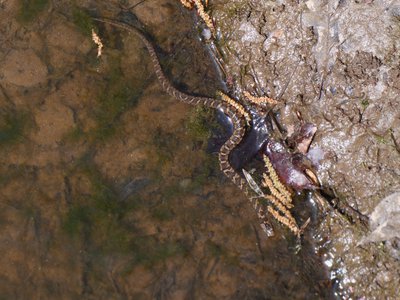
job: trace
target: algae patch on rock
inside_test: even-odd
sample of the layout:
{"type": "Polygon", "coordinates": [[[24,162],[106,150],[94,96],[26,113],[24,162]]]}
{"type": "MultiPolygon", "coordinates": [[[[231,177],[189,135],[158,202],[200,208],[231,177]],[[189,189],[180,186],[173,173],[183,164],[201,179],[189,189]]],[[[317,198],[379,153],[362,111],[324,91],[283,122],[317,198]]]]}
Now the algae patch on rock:
{"type": "Polygon", "coordinates": [[[46,7],[48,3],[48,0],[20,0],[20,8],[19,13],[17,18],[21,23],[25,24],[30,22],[34,20],[46,7]]]}
{"type": "Polygon", "coordinates": [[[28,115],[23,112],[9,112],[7,113],[0,113],[0,148],[15,143],[19,141],[23,138],[24,131],[26,127],[28,119],[28,115]]]}

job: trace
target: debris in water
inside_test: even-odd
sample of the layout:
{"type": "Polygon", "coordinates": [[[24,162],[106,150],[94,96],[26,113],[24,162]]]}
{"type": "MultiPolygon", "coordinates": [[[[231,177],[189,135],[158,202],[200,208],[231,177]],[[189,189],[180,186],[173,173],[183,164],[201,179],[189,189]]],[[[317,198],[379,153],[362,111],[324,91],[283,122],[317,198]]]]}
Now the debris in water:
{"type": "Polygon", "coordinates": [[[92,39],[94,43],[98,46],[97,51],[97,57],[100,57],[102,55],[102,51],[103,45],[100,38],[92,28],[92,39]]]}

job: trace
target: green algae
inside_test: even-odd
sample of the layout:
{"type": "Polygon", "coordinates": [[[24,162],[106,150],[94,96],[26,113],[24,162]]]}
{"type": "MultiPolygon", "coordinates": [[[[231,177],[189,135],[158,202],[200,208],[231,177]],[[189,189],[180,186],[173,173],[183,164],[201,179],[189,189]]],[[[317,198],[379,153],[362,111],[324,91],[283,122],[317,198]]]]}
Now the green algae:
{"type": "Polygon", "coordinates": [[[117,131],[116,125],[118,119],[125,110],[137,103],[138,97],[137,93],[128,86],[121,86],[119,90],[118,89],[114,89],[99,98],[99,105],[96,109],[95,116],[97,124],[97,128],[95,129],[94,134],[95,138],[100,141],[104,141],[115,135],[117,131]]]}
{"type": "MultiPolygon", "coordinates": [[[[85,177],[90,184],[91,193],[84,195],[79,194],[64,218],[63,229],[72,239],[79,239],[90,236],[89,253],[98,259],[102,259],[109,253],[118,253],[127,254],[132,257],[132,266],[139,264],[147,267],[151,267],[172,257],[185,255],[189,252],[187,245],[181,241],[160,241],[151,236],[144,235],[135,228],[134,220],[131,213],[139,210],[145,212],[149,208],[145,201],[137,197],[122,200],[114,188],[103,176],[92,162],[89,155],[85,155],[80,159],[78,164],[73,167],[69,176],[85,177]]],[[[165,221],[172,220],[173,215],[168,204],[163,203],[151,209],[151,215],[158,221],[165,221]]]]}
{"type": "Polygon", "coordinates": [[[104,80],[104,85],[100,86],[98,94],[94,105],[89,113],[90,117],[94,120],[95,126],[89,130],[83,130],[82,125],[78,123],[64,135],[62,141],[70,143],[75,143],[85,139],[92,145],[99,143],[104,143],[121,132],[120,130],[123,126],[121,119],[123,114],[136,106],[146,84],[142,82],[137,81],[126,78],[121,69],[120,62],[120,58],[114,56],[109,63],[109,70],[104,80]]]}
{"type": "Polygon", "coordinates": [[[213,121],[215,112],[209,108],[203,107],[196,107],[192,112],[187,122],[186,126],[189,134],[193,139],[202,141],[206,141],[210,138],[211,134],[212,127],[210,125],[210,120],[213,121]]]}
{"type": "Polygon", "coordinates": [[[83,227],[91,223],[90,222],[91,215],[89,207],[81,205],[77,205],[70,208],[63,223],[63,228],[65,232],[71,236],[75,236],[79,233],[80,233],[83,227]]]}
{"type": "Polygon", "coordinates": [[[94,109],[94,117],[97,124],[96,128],[92,133],[96,140],[100,141],[104,141],[115,135],[117,131],[118,122],[122,114],[136,105],[143,91],[145,83],[127,79],[122,72],[121,67],[120,57],[115,57],[111,63],[110,70],[107,75],[107,83],[102,90],[97,100],[97,105],[94,109]]]}
{"type": "Polygon", "coordinates": [[[98,32],[97,27],[93,21],[92,17],[90,16],[88,12],[76,6],[75,6],[72,11],[72,16],[73,22],[80,32],[90,37],[93,29],[96,32],[98,32]]]}
{"type": "Polygon", "coordinates": [[[23,139],[23,135],[27,126],[29,118],[28,114],[24,112],[14,112],[8,111],[10,112],[0,113],[0,148],[8,145],[17,143],[23,139]]]}
{"type": "Polygon", "coordinates": [[[218,258],[222,256],[226,255],[226,249],[224,249],[221,245],[217,244],[214,242],[210,240],[209,239],[206,243],[206,247],[209,252],[211,256],[218,258]]]}
{"type": "Polygon", "coordinates": [[[215,120],[215,111],[211,109],[203,107],[199,107],[194,109],[187,122],[186,127],[193,144],[197,144],[200,145],[198,155],[201,159],[200,167],[193,169],[192,181],[188,189],[191,190],[198,188],[204,185],[216,171],[218,168],[218,161],[216,156],[206,153],[208,142],[212,135],[212,132],[216,130],[218,125],[215,120]]]}
{"type": "Polygon", "coordinates": [[[129,240],[129,231],[120,222],[124,217],[133,207],[127,202],[122,200],[112,185],[107,182],[107,181],[92,162],[89,153],[80,159],[70,171],[69,176],[77,176],[82,179],[84,178],[89,182],[90,194],[80,194],[76,195],[76,199],[69,209],[65,217],[63,224],[64,230],[72,237],[77,237],[81,235],[83,231],[90,231],[95,236],[108,237],[100,243],[99,248],[110,249],[109,240],[115,239],[122,243],[113,243],[117,249],[125,249],[124,241],[129,240]]]}
{"type": "Polygon", "coordinates": [[[161,222],[170,221],[174,218],[174,214],[170,206],[171,205],[165,204],[164,203],[156,207],[152,210],[151,215],[154,219],[161,222]]]}
{"type": "Polygon", "coordinates": [[[20,23],[25,24],[32,22],[46,7],[48,3],[48,0],[20,0],[20,8],[18,14],[17,19],[20,23]]]}
{"type": "Polygon", "coordinates": [[[362,99],[360,103],[363,108],[364,109],[365,109],[369,106],[370,102],[367,98],[363,99],[362,99]]]}

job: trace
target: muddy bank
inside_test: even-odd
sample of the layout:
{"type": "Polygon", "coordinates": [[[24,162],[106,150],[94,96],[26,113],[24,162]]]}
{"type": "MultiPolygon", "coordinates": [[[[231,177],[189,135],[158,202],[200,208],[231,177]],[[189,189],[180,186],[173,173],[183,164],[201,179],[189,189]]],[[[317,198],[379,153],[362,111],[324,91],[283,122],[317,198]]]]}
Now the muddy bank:
{"type": "MultiPolygon", "coordinates": [[[[210,8],[219,30],[217,43],[224,61],[227,77],[232,83],[232,92],[239,97],[244,89],[256,95],[273,97],[281,102],[275,109],[281,124],[287,130],[298,121],[296,111],[300,111],[304,119],[315,124],[318,130],[310,149],[310,155],[318,160],[318,176],[324,188],[340,201],[364,215],[370,215],[380,201],[400,189],[399,148],[400,102],[399,75],[400,64],[399,45],[400,24],[399,20],[400,4],[395,1],[335,1],[323,4],[313,0],[302,3],[295,1],[215,1],[210,8]]],[[[320,215],[321,223],[315,230],[314,235],[321,247],[319,254],[326,259],[326,265],[331,269],[331,278],[337,280],[342,298],[363,297],[370,299],[395,298],[399,291],[398,238],[357,246],[360,241],[367,236],[368,232],[346,220],[336,210],[330,211],[320,215]]]]}

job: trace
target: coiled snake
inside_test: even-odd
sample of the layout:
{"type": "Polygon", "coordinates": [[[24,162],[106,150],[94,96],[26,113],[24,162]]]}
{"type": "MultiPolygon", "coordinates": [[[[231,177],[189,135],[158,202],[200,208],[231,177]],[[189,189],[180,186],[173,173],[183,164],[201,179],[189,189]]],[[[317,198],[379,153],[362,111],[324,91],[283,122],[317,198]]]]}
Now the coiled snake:
{"type": "Polygon", "coordinates": [[[229,103],[216,100],[212,98],[188,95],[176,89],[169,81],[164,74],[154,47],[147,37],[137,28],[124,23],[112,20],[100,18],[93,18],[97,21],[121,28],[137,35],[144,43],[150,55],[156,75],[162,87],[168,94],[185,103],[192,105],[200,105],[220,110],[229,117],[233,125],[233,133],[228,140],[224,143],[219,152],[219,157],[220,167],[223,173],[237,186],[247,195],[259,218],[263,229],[267,231],[270,225],[264,212],[256,197],[251,197],[252,192],[248,185],[247,181],[233,168],[229,160],[229,156],[232,151],[242,140],[246,131],[246,121],[243,116],[236,107],[229,103]]]}

